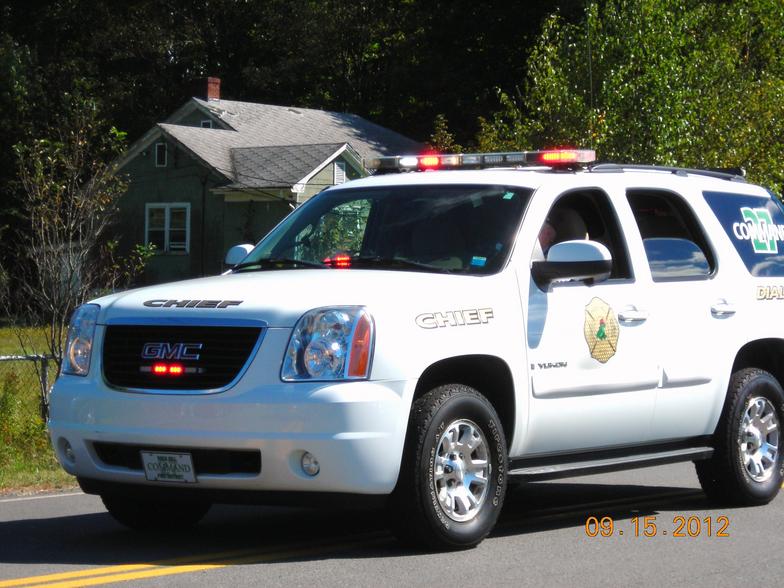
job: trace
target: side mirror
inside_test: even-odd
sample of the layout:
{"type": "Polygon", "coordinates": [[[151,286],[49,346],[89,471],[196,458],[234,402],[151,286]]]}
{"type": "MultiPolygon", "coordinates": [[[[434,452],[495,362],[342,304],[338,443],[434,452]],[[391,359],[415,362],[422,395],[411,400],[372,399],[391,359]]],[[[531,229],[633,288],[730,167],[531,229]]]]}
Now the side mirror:
{"type": "Polygon", "coordinates": [[[254,246],[250,244],[242,244],[231,247],[228,251],[225,258],[225,264],[229,266],[233,266],[239,263],[253,250],[254,246]]]}
{"type": "Polygon", "coordinates": [[[531,273],[536,285],[543,289],[553,282],[557,281],[574,280],[583,281],[589,284],[606,280],[610,275],[612,268],[612,257],[610,251],[602,244],[594,241],[584,240],[573,240],[555,244],[549,250],[546,261],[536,261],[532,264],[531,273]]]}

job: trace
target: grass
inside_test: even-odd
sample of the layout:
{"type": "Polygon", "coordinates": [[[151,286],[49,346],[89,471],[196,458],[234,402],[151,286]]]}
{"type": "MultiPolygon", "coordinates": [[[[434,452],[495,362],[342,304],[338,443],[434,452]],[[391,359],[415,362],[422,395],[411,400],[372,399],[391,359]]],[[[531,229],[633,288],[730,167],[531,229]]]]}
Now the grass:
{"type": "Polygon", "coordinates": [[[10,327],[2,327],[0,330],[0,356],[34,354],[48,354],[48,346],[46,343],[48,336],[48,330],[40,327],[36,328],[23,328],[18,331],[10,327]],[[20,335],[25,342],[26,349],[22,349],[20,344],[18,335],[20,335]]]}
{"type": "MultiPolygon", "coordinates": [[[[0,362],[0,464],[0,493],[37,491],[73,487],[75,480],[61,469],[50,446],[45,424],[40,415],[40,386],[33,363],[25,361],[0,362]]],[[[24,355],[14,330],[8,328],[0,328],[0,355],[24,355]]],[[[44,353],[45,333],[43,329],[25,329],[24,336],[33,344],[33,349],[28,349],[27,353],[44,353]]],[[[50,382],[54,381],[54,362],[50,363],[50,382]]]]}

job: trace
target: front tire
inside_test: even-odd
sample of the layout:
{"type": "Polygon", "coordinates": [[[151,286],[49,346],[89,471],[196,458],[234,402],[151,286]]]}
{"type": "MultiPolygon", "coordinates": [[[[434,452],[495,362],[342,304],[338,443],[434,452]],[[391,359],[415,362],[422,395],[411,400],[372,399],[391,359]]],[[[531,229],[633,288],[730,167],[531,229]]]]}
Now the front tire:
{"type": "Polygon", "coordinates": [[[761,505],[770,502],[780,490],[784,476],[784,465],[782,461],[780,428],[784,420],[784,392],[778,381],[769,372],[754,368],[745,368],[734,373],[730,381],[727,400],[715,434],[714,454],[711,459],[695,463],[699,480],[708,497],[717,501],[743,505],[761,505]]]}
{"type": "Polygon", "coordinates": [[[125,526],[138,531],[176,531],[189,528],[198,523],[207,513],[212,505],[208,502],[168,501],[161,501],[138,499],[122,495],[101,495],[103,504],[114,519],[125,526]]]}
{"type": "Polygon", "coordinates": [[[502,507],[506,489],[507,453],[505,438],[498,416],[489,401],[474,389],[464,385],[452,384],[434,388],[413,404],[399,480],[392,497],[393,531],[403,543],[428,549],[447,550],[470,548],[481,542],[494,527],[502,507]]]}

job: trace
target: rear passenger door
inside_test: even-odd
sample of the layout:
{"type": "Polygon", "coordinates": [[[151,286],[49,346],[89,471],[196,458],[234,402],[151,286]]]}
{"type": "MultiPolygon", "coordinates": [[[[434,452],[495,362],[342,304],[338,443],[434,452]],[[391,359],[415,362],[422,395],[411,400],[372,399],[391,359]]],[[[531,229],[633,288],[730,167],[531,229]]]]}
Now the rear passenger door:
{"type": "Polygon", "coordinates": [[[722,384],[716,376],[720,371],[715,368],[721,343],[729,329],[734,328],[735,302],[729,283],[719,277],[716,255],[696,214],[685,198],[674,191],[649,188],[627,189],[627,198],[638,227],[648,267],[642,268],[638,276],[639,283],[651,292],[651,325],[653,332],[648,353],[658,358],[660,372],[652,430],[652,440],[671,440],[711,434],[715,421],[716,399],[722,384]]]}

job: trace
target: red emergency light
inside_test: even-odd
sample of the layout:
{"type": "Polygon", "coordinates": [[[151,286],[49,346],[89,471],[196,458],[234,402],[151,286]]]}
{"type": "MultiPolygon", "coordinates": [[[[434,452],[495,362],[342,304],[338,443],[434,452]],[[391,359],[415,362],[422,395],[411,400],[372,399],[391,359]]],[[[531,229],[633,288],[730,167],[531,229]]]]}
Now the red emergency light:
{"type": "Polygon", "coordinates": [[[180,364],[175,364],[157,363],[152,366],[152,374],[160,376],[178,376],[182,375],[185,371],[184,367],[180,364]]]}
{"type": "Polygon", "coordinates": [[[426,171],[441,169],[480,169],[494,167],[517,168],[527,166],[545,166],[556,169],[574,169],[588,165],[596,161],[596,152],[590,149],[560,148],[536,151],[454,154],[426,154],[382,157],[370,160],[369,167],[381,172],[426,171]]]}
{"type": "Polygon", "coordinates": [[[332,257],[328,257],[323,260],[324,264],[337,269],[347,269],[351,267],[351,255],[344,253],[335,253],[332,257]]]}

